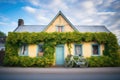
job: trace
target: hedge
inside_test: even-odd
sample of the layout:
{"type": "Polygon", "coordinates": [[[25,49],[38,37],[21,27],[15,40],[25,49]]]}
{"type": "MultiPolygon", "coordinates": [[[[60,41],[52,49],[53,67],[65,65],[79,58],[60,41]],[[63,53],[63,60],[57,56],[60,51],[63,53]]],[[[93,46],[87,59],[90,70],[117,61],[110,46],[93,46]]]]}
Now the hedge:
{"type": "Polygon", "coordinates": [[[92,57],[91,57],[87,59],[89,63],[89,67],[114,67],[117,66],[115,67],[120,66],[120,56],[119,59],[113,59],[112,57],[106,56],[94,56],[92,57]]]}
{"type": "MultiPolygon", "coordinates": [[[[21,56],[23,57],[17,56],[11,56],[6,58],[5,57],[4,64],[6,66],[15,66],[28,67],[47,67],[52,66],[53,62],[54,61],[51,61],[48,59],[44,57],[39,57],[33,58],[26,56],[21,56]]],[[[51,58],[51,60],[52,60],[52,59],[51,58]]]]}
{"type": "Polygon", "coordinates": [[[71,48],[69,44],[72,43],[90,42],[96,42],[100,44],[104,44],[105,46],[104,55],[107,56],[111,57],[114,61],[118,56],[118,52],[117,54],[118,49],[118,45],[117,40],[115,35],[111,33],[100,32],[98,33],[93,33],[85,32],[87,33],[73,32],[66,32],[60,33],[56,32],[50,33],[45,32],[33,33],[24,32],[20,33],[16,32],[9,32],[6,42],[6,52],[4,61],[4,65],[7,66],[26,66],[24,67],[31,66],[36,66],[41,67],[52,66],[54,62],[54,58],[55,46],[58,44],[63,44],[67,43],[69,48],[68,48],[70,52],[70,48],[71,48]],[[24,44],[38,44],[40,43],[44,43],[43,47],[44,49],[44,54],[43,58],[39,57],[35,58],[25,57],[18,56],[18,51],[20,46],[24,44]]]}

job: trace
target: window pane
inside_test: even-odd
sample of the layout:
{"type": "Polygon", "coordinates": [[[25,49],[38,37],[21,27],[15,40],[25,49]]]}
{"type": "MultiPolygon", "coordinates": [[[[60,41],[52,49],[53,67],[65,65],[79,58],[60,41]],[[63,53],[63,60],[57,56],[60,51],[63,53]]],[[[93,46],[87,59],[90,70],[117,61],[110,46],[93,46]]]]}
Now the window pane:
{"type": "Polygon", "coordinates": [[[93,55],[98,55],[99,54],[98,49],[98,45],[94,45],[92,46],[93,50],[93,55]]]}
{"type": "Polygon", "coordinates": [[[81,54],[82,50],[81,52],[82,48],[81,50],[81,45],[75,45],[75,55],[81,55],[82,53],[81,54]]]}
{"type": "Polygon", "coordinates": [[[43,52],[43,45],[39,45],[39,49],[38,47],[39,51],[39,52],[43,52]]]}
{"type": "Polygon", "coordinates": [[[43,50],[44,52],[43,48],[43,44],[39,44],[38,47],[38,51],[37,56],[43,56],[43,50]]]}
{"type": "Polygon", "coordinates": [[[63,26],[57,26],[57,32],[63,32],[63,26]]]}
{"type": "Polygon", "coordinates": [[[23,45],[21,48],[21,52],[20,53],[22,56],[27,55],[27,45],[23,45]]]}
{"type": "Polygon", "coordinates": [[[61,32],[61,27],[59,25],[58,30],[58,32],[61,32]]]}

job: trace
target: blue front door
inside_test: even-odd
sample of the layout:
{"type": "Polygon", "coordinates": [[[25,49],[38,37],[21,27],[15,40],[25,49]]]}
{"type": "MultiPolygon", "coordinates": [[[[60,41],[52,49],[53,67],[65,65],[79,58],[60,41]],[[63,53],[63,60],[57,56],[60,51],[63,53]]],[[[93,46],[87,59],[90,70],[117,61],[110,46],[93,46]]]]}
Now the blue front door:
{"type": "Polygon", "coordinates": [[[56,65],[63,65],[64,63],[64,45],[60,45],[56,46],[56,65]]]}

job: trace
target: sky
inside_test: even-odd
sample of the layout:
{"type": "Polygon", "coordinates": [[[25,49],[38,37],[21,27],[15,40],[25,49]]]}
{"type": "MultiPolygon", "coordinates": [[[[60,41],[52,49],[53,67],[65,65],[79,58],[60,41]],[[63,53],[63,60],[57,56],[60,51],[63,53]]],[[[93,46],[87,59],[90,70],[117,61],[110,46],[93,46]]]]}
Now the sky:
{"type": "Polygon", "coordinates": [[[8,32],[12,32],[17,26],[18,19],[23,19],[25,25],[47,25],[55,16],[59,11],[63,11],[62,12],[70,21],[73,25],[104,25],[112,32],[117,36],[120,45],[120,0],[0,0],[0,31],[4,32],[4,33],[8,34],[8,32]]]}

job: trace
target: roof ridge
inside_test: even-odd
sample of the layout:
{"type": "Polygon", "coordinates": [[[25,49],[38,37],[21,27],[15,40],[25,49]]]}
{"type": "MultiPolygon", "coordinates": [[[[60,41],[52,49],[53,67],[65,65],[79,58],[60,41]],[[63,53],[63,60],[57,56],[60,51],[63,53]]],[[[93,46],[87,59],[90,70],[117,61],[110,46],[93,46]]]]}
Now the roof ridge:
{"type": "Polygon", "coordinates": [[[47,25],[40,24],[40,25],[21,25],[24,26],[43,26],[41,25],[46,26],[47,25]]]}
{"type": "Polygon", "coordinates": [[[73,25],[76,26],[106,26],[104,25],[73,25]]]}

